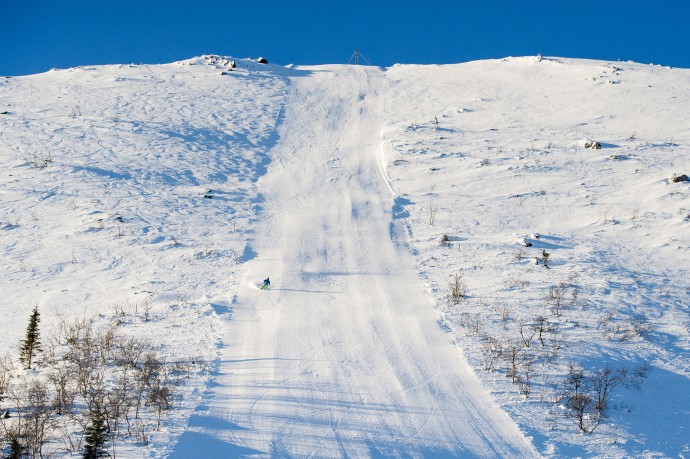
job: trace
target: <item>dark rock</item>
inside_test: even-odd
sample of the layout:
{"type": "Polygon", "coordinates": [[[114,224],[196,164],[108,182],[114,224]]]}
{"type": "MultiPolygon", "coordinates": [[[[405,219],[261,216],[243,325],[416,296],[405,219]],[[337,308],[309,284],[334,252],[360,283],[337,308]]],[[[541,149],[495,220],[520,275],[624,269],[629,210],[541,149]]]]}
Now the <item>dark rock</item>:
{"type": "Polygon", "coordinates": [[[591,140],[588,139],[583,142],[583,146],[584,148],[595,149],[601,149],[601,144],[598,142],[591,140]]]}

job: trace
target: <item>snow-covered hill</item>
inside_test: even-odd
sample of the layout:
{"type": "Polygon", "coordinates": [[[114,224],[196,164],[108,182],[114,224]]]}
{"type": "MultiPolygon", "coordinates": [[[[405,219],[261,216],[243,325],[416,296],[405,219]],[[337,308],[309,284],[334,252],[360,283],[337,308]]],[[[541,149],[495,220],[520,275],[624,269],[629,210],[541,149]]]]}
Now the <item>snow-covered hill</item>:
{"type": "Polygon", "coordinates": [[[284,67],[212,56],[165,65],[83,67],[0,80],[0,240],[2,244],[0,387],[7,386],[0,408],[10,410],[0,429],[4,442],[29,408],[30,389],[43,382],[50,401],[59,387],[51,375],[75,370],[78,343],[97,342],[89,389],[68,382],[74,396],[70,415],[46,414],[55,425],[41,448],[62,457],[80,449],[94,403],[108,405],[118,457],[219,457],[252,456],[313,457],[593,456],[675,457],[689,454],[690,384],[690,182],[673,182],[672,174],[688,174],[690,71],[629,63],[526,57],[441,66],[397,66],[387,69],[348,66],[284,67]],[[18,357],[31,310],[38,305],[43,351],[35,368],[24,371],[18,357]],[[595,409],[597,391],[585,384],[575,395],[573,381],[598,382],[609,367],[613,389],[600,410],[595,409]],[[141,391],[142,408],[114,395],[128,377],[141,391]],[[271,275],[272,289],[261,293],[255,285],[271,275]],[[593,397],[578,420],[575,403],[593,397]],[[598,141],[600,149],[583,148],[586,140],[598,141]],[[128,365],[132,348],[145,349],[128,365]]]}

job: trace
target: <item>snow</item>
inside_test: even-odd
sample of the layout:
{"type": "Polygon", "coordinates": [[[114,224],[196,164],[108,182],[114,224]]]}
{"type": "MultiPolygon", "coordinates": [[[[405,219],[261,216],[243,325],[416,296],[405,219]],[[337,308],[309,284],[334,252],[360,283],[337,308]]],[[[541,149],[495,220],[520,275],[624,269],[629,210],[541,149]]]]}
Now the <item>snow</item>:
{"type": "MultiPolygon", "coordinates": [[[[87,317],[99,330],[113,323],[123,335],[145,337],[168,362],[195,362],[194,371],[176,388],[176,399],[160,430],[152,427],[148,446],[122,436],[117,443],[118,457],[552,457],[597,456],[674,457],[688,455],[690,368],[689,182],[672,183],[670,176],[688,172],[690,71],[629,63],[526,57],[437,66],[397,65],[388,69],[358,66],[279,66],[215,55],[164,65],[82,67],[0,80],[0,221],[3,354],[14,360],[13,381],[41,377],[49,363],[27,372],[18,365],[18,348],[33,305],[39,305],[43,341],[58,333],[61,323],[87,317]],[[592,434],[582,434],[559,398],[570,362],[587,369],[651,366],[640,386],[615,389],[605,420],[592,434]],[[488,346],[520,341],[519,323],[530,324],[541,314],[552,326],[542,347],[536,337],[519,354],[532,362],[529,395],[512,381],[502,360],[487,371],[488,346]],[[450,303],[448,283],[461,273],[467,296],[450,303]],[[554,286],[567,292],[558,315],[545,299],[554,286]],[[584,149],[583,139],[600,142],[601,150],[584,149]],[[257,289],[267,275],[272,279],[268,292],[257,289]],[[652,327],[637,334],[632,325],[652,327]]],[[[55,440],[47,446],[57,457],[70,454],[55,440]]]]}

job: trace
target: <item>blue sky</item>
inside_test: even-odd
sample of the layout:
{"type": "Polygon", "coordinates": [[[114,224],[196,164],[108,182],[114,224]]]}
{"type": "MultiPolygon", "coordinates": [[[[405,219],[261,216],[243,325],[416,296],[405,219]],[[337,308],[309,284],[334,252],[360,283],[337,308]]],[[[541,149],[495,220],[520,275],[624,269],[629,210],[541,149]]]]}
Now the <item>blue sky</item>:
{"type": "Polygon", "coordinates": [[[228,55],[238,58],[263,56],[278,64],[346,63],[356,47],[372,65],[389,66],[395,63],[451,63],[490,58],[537,54],[611,60],[627,60],[690,68],[690,1],[536,0],[532,1],[460,0],[335,1],[187,0],[118,0],[63,1],[0,0],[0,75],[20,75],[79,65],[118,63],[165,63],[209,53],[228,55]]]}

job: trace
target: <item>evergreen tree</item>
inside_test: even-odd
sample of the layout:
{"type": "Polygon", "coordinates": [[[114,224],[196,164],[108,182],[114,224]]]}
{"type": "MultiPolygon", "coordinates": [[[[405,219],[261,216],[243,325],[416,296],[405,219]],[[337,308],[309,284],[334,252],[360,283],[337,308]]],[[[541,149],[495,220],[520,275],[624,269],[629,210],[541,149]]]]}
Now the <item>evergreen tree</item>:
{"type": "Polygon", "coordinates": [[[10,448],[9,455],[5,457],[9,459],[20,459],[26,456],[23,456],[23,452],[24,448],[22,446],[19,442],[17,438],[13,438],[10,442],[10,448]]]}
{"type": "Polygon", "coordinates": [[[30,369],[36,354],[42,350],[39,338],[39,334],[38,325],[40,321],[40,313],[39,313],[36,305],[31,314],[25,337],[21,344],[20,355],[20,360],[26,369],[30,369]]]}
{"type": "Polygon", "coordinates": [[[83,457],[85,459],[96,459],[110,456],[107,450],[107,444],[109,437],[108,429],[102,412],[99,405],[96,405],[91,414],[91,424],[85,428],[85,435],[83,457]]]}

